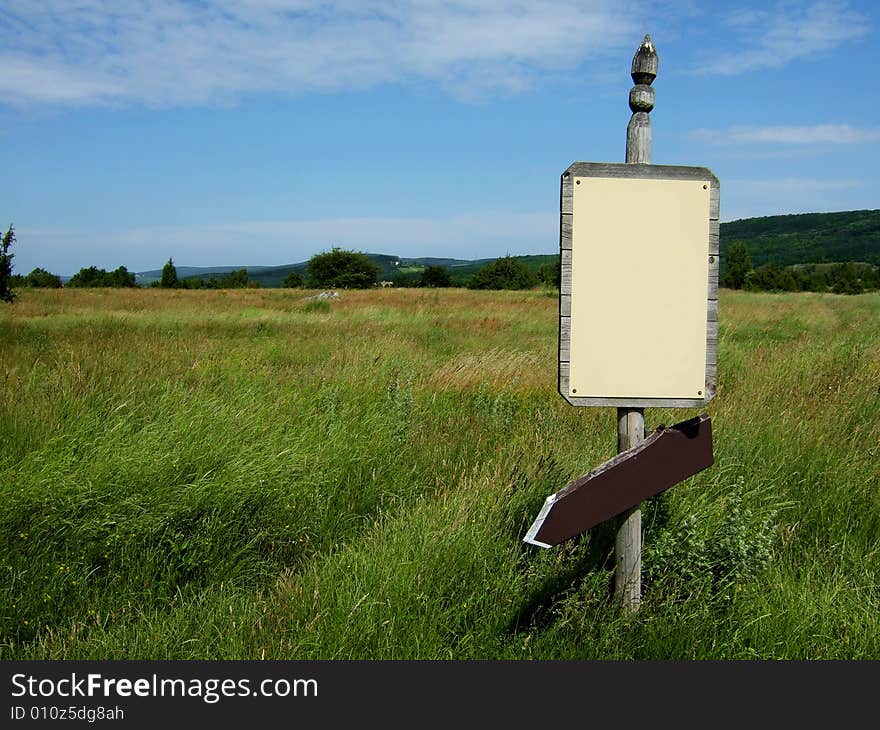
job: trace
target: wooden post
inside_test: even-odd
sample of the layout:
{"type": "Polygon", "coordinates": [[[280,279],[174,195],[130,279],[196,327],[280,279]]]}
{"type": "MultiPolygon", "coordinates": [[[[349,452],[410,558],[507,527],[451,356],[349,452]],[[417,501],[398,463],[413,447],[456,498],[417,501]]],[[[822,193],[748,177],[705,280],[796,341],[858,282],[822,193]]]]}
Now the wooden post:
{"type": "MultiPolygon", "coordinates": [[[[651,85],[657,75],[658,59],[650,35],[646,35],[635,55],[632,63],[631,74],[634,85],[629,94],[629,104],[632,114],[627,128],[626,163],[635,164],[651,164],[652,134],[649,113],[654,108],[654,91],[651,85]]],[[[637,507],[623,515],[616,535],[615,548],[615,595],[622,609],[627,612],[638,610],[641,598],[641,510],[637,507]]],[[[636,446],[645,439],[644,410],[639,408],[617,408],[618,432],[618,454],[636,446]]],[[[620,295],[627,297],[637,297],[640,293],[628,291],[625,286],[620,295]]]]}

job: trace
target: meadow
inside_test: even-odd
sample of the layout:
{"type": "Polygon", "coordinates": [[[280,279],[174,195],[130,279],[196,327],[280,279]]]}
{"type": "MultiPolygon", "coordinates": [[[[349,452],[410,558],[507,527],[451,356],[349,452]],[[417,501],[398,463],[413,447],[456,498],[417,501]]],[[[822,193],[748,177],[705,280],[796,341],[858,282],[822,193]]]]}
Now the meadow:
{"type": "MultiPolygon", "coordinates": [[[[613,455],[617,443],[613,409],[571,408],[556,393],[557,302],[553,291],[380,290],[343,292],[339,301],[309,301],[297,290],[190,291],[136,290],[22,290],[17,303],[0,307],[0,659],[270,659],[600,659],[880,658],[880,295],[774,294],[721,291],[718,395],[707,409],[713,418],[716,465],[644,505],[644,603],[635,615],[620,614],[609,597],[613,529],[607,525],[549,551],[521,541],[546,496],[613,455]]],[[[695,415],[695,411],[647,410],[648,428],[695,415]]]]}

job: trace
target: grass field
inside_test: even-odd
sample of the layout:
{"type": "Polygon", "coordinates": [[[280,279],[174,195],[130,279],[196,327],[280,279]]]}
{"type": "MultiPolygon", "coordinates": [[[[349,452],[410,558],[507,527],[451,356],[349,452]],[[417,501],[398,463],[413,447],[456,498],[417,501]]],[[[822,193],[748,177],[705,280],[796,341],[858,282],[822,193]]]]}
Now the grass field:
{"type": "MultiPolygon", "coordinates": [[[[602,528],[547,552],[520,542],[545,497],[615,453],[614,411],[568,407],[556,393],[556,298],[543,293],[394,290],[346,292],[333,304],[307,304],[299,291],[32,290],[0,311],[0,658],[880,658],[880,294],[855,296],[722,293],[718,398],[711,404],[717,464],[645,506],[644,602],[637,616],[621,616],[608,600],[610,531],[602,528]]],[[[647,411],[649,428],[693,415],[694,411],[647,411]]]]}

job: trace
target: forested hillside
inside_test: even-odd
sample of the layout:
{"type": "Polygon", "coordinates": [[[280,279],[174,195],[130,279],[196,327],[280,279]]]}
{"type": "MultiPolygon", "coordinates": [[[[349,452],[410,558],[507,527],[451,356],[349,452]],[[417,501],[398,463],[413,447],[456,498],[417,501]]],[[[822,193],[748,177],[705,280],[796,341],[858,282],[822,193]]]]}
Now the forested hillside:
{"type": "Polygon", "coordinates": [[[727,250],[732,243],[743,240],[746,244],[754,267],[769,263],[785,266],[797,264],[858,261],[880,264],[880,209],[829,213],[815,213],[742,219],[720,224],[720,241],[723,269],[727,250]]]}

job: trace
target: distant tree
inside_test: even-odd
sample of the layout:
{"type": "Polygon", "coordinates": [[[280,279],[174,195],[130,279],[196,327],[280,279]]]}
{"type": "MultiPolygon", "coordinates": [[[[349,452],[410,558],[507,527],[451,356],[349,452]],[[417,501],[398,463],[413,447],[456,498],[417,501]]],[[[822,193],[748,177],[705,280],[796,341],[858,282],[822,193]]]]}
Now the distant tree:
{"type": "Polygon", "coordinates": [[[859,275],[858,269],[855,264],[848,262],[835,268],[831,276],[831,284],[833,292],[839,294],[858,294],[863,292],[865,288],[862,278],[859,275]]]}
{"type": "Polygon", "coordinates": [[[228,273],[220,278],[220,288],[246,288],[248,281],[248,277],[246,269],[242,268],[228,273]]]}
{"type": "Polygon", "coordinates": [[[545,263],[540,266],[537,273],[538,279],[545,285],[559,288],[561,284],[561,269],[559,256],[557,255],[553,264],[545,263]]]}
{"type": "Polygon", "coordinates": [[[160,283],[160,287],[165,288],[173,288],[178,286],[178,279],[176,270],[171,257],[169,259],[162,269],[160,283]]]}
{"type": "Polygon", "coordinates": [[[742,289],[745,285],[747,276],[753,269],[751,260],[747,245],[744,241],[737,241],[732,243],[727,253],[727,257],[725,272],[720,281],[720,286],[733,289],[742,289]]]}
{"type": "Polygon", "coordinates": [[[121,266],[109,274],[109,286],[116,287],[137,287],[135,273],[129,272],[125,266],[121,266]]]}
{"type": "Polygon", "coordinates": [[[40,288],[62,288],[61,278],[39,267],[32,270],[25,278],[24,285],[29,287],[40,288]]]}
{"type": "Polygon", "coordinates": [[[399,288],[420,286],[420,282],[421,276],[420,272],[413,272],[409,271],[405,272],[398,271],[393,275],[392,280],[394,287],[399,288]]]}
{"type": "Polygon", "coordinates": [[[94,266],[86,268],[82,268],[72,276],[67,285],[68,287],[83,288],[107,286],[106,282],[107,272],[94,266]]]}
{"type": "Polygon", "coordinates": [[[534,273],[519,260],[509,255],[491,262],[480,269],[472,276],[468,284],[469,289],[528,289],[536,285],[538,281],[534,273]]]}
{"type": "Polygon", "coordinates": [[[81,269],[69,280],[67,287],[83,288],[106,287],[137,287],[135,275],[127,270],[126,266],[121,266],[112,272],[108,272],[101,268],[91,267],[81,269]]]}
{"type": "MultiPolygon", "coordinates": [[[[206,280],[201,277],[193,276],[191,277],[185,277],[178,280],[178,287],[180,288],[193,290],[194,289],[203,289],[208,288],[206,280]]],[[[216,278],[211,280],[216,282],[216,278]]],[[[217,288],[216,286],[212,288],[217,288]]],[[[156,282],[157,286],[158,282],[156,282]]]]}
{"type": "Polygon", "coordinates": [[[443,288],[452,286],[452,281],[450,273],[446,267],[440,266],[427,266],[421,273],[418,280],[418,286],[432,288],[443,288]]]}
{"type": "Polygon", "coordinates": [[[281,287],[286,288],[300,288],[304,285],[304,280],[301,274],[296,271],[290,271],[285,277],[281,284],[281,287]]]}
{"type": "Polygon", "coordinates": [[[15,300],[15,295],[11,288],[12,266],[12,260],[15,256],[8,251],[15,241],[14,227],[10,225],[7,231],[0,239],[0,300],[11,303],[15,300]]]}
{"type": "Polygon", "coordinates": [[[325,252],[312,256],[307,265],[308,283],[309,287],[324,288],[369,288],[377,283],[380,267],[376,264],[364,253],[345,250],[334,247],[331,251],[325,252]]]}
{"type": "Polygon", "coordinates": [[[750,290],[765,291],[797,291],[797,284],[794,277],[790,271],[775,264],[765,264],[750,272],[746,277],[745,288],[750,290]]]}

